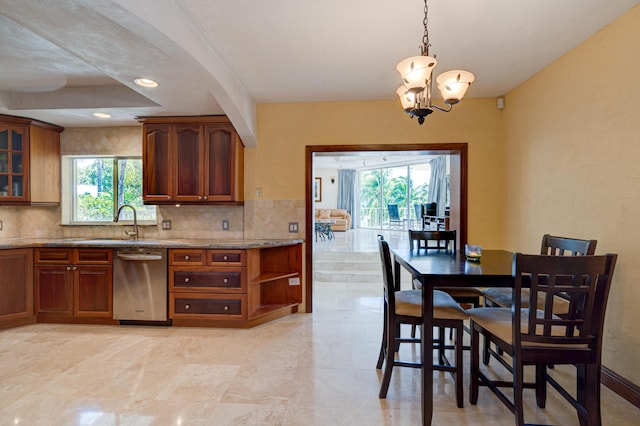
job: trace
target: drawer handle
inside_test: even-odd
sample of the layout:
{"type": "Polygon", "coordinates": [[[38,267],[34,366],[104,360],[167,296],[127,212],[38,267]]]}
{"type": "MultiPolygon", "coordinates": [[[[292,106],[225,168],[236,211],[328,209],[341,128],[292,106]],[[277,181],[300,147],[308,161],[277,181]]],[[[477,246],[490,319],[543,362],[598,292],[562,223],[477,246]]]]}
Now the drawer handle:
{"type": "Polygon", "coordinates": [[[185,277],[184,282],[187,283],[190,281],[190,277],[185,277]]]}
{"type": "Polygon", "coordinates": [[[185,255],[184,258],[185,260],[189,260],[190,258],[190,256],[189,255],[185,255]]]}
{"type": "Polygon", "coordinates": [[[223,258],[224,261],[228,261],[228,256],[225,255],[223,258]]]}
{"type": "Polygon", "coordinates": [[[228,311],[229,310],[229,306],[227,305],[225,305],[224,308],[225,311],[228,311]]]}
{"type": "Polygon", "coordinates": [[[189,310],[190,308],[190,304],[186,304],[185,306],[185,310],[189,310]]]}
{"type": "Polygon", "coordinates": [[[228,278],[224,278],[223,282],[226,283],[228,283],[229,279],[228,281],[228,278]]]}

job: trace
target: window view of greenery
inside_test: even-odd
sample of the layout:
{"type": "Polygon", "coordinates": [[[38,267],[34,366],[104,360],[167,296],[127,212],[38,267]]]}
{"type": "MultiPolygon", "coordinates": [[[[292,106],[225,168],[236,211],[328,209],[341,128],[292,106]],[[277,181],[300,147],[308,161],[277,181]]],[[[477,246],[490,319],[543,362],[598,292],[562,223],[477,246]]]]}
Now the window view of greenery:
{"type": "Polygon", "coordinates": [[[360,172],[359,188],[360,192],[360,227],[366,227],[379,228],[390,223],[388,205],[397,205],[400,219],[408,221],[417,219],[415,205],[427,203],[431,168],[429,163],[379,169],[360,172]]]}
{"type": "MultiPolygon", "coordinates": [[[[151,221],[156,222],[156,211],[155,206],[145,206],[142,201],[142,162],[140,158],[104,157],[106,158],[73,158],[74,191],[73,198],[73,222],[113,222],[115,216],[119,207],[125,204],[131,204],[137,211],[137,218],[139,222],[151,221]]],[[[133,220],[133,210],[125,209],[121,212],[120,219],[125,220],[133,220]]]]}

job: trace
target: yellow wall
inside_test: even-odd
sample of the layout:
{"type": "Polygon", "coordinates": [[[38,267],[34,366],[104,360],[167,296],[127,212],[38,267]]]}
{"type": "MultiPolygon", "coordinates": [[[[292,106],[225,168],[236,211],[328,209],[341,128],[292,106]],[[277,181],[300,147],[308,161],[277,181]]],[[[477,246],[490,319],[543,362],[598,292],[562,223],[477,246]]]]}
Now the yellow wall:
{"type": "Polygon", "coordinates": [[[502,163],[502,150],[498,137],[499,114],[493,99],[470,99],[455,107],[450,114],[435,112],[421,126],[402,111],[398,101],[273,104],[263,104],[258,106],[258,148],[245,150],[245,195],[248,200],[255,199],[256,187],[263,187],[263,198],[277,200],[288,199],[301,200],[305,199],[305,145],[344,145],[411,144],[468,142],[469,148],[469,240],[489,246],[499,246],[499,234],[502,210],[502,186],[503,178],[498,166],[502,163]]]}
{"type": "Polygon", "coordinates": [[[640,257],[637,253],[640,242],[640,108],[640,7],[637,7],[537,74],[506,97],[506,108],[502,113],[505,147],[506,185],[504,239],[506,248],[531,252],[539,250],[540,235],[547,233],[598,240],[597,253],[615,252],[619,255],[606,317],[603,362],[607,366],[635,383],[640,383],[640,352],[636,349],[640,344],[640,257]]]}

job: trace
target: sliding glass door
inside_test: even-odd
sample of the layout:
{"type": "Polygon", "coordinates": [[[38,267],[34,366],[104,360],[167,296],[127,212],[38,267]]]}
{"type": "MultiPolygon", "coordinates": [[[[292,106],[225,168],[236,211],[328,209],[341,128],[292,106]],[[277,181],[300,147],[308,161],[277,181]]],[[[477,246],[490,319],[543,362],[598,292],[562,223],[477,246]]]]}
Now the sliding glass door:
{"type": "Polygon", "coordinates": [[[429,163],[415,164],[359,171],[359,205],[358,226],[364,228],[405,228],[409,226],[418,226],[419,214],[416,207],[427,202],[428,193],[431,170],[429,163]]]}

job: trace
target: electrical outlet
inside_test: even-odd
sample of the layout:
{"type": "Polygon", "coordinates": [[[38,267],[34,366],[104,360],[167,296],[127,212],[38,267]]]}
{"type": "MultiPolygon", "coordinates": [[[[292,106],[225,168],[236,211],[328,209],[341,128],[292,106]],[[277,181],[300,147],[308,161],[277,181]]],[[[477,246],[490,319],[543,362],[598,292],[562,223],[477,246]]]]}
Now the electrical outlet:
{"type": "Polygon", "coordinates": [[[298,231],[298,222],[289,222],[289,232],[292,233],[297,233],[298,231]]]}
{"type": "Polygon", "coordinates": [[[163,220],[162,223],[162,229],[165,230],[170,230],[171,228],[171,221],[169,220],[163,220]]]}
{"type": "Polygon", "coordinates": [[[224,219],[222,222],[222,229],[228,231],[229,229],[229,221],[228,219],[224,219]]]}

